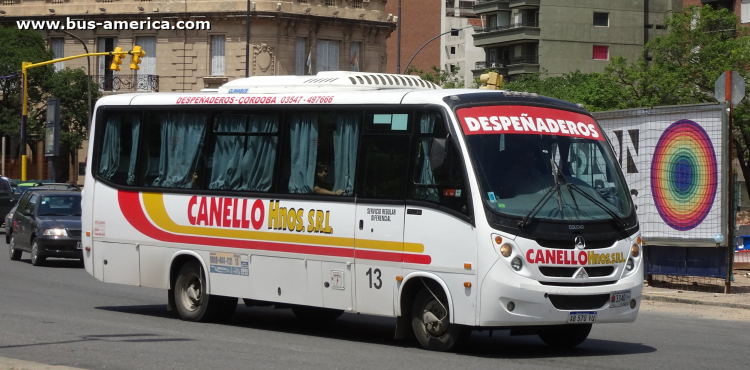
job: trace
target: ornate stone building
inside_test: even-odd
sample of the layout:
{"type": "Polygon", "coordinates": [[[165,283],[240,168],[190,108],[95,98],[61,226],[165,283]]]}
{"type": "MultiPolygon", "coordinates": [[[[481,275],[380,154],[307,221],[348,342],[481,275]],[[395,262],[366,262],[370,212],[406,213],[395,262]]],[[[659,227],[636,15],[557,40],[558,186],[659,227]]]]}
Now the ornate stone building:
{"type": "MultiPolygon", "coordinates": [[[[314,74],[322,70],[353,70],[385,72],[386,59],[385,40],[395,28],[395,23],[387,21],[384,11],[386,0],[271,0],[231,1],[188,0],[176,1],[123,0],[0,0],[0,22],[6,26],[19,26],[18,21],[60,21],[60,27],[84,40],[90,52],[112,50],[116,45],[128,51],[134,45],[141,45],[147,54],[138,73],[131,73],[126,63],[119,73],[108,72],[109,57],[98,57],[91,69],[105,92],[138,91],[197,91],[203,88],[215,87],[228,80],[245,76],[246,14],[250,6],[250,54],[249,75],[314,74]]],[[[84,53],[82,44],[48,22],[38,29],[58,56],[69,56],[84,53]]],[[[84,58],[61,63],[57,68],[78,68],[87,66],[84,58]]]]}
{"type": "MultiPolygon", "coordinates": [[[[91,74],[105,94],[142,91],[175,92],[194,92],[206,88],[215,88],[230,80],[245,77],[246,69],[247,26],[246,19],[249,7],[250,18],[248,75],[253,76],[312,74],[328,70],[354,70],[385,73],[387,63],[386,40],[397,26],[385,11],[386,0],[254,0],[246,1],[170,0],[0,0],[0,25],[36,29],[46,39],[57,57],[84,54],[83,41],[90,52],[112,51],[117,46],[129,51],[136,44],[147,52],[138,72],[129,70],[130,57],[124,58],[121,71],[115,73],[109,69],[111,57],[95,57],[91,59],[91,74]]],[[[56,68],[86,68],[86,57],[56,64],[56,68]]],[[[71,168],[71,179],[84,178],[76,176],[77,168],[71,168]]],[[[82,151],[80,163],[86,155],[82,151]]]]}

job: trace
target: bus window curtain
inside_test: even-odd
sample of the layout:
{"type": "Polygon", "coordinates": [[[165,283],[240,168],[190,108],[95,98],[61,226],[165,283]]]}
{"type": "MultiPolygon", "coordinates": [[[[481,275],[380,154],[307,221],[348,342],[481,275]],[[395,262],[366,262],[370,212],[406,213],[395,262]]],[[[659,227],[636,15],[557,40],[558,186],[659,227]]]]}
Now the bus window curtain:
{"type": "MultiPolygon", "coordinates": [[[[239,169],[239,163],[243,156],[245,137],[236,135],[216,135],[212,164],[212,168],[209,189],[236,190],[240,187],[241,179],[239,169]]],[[[217,124],[216,131],[224,133],[240,133],[244,132],[246,128],[247,116],[243,115],[223,115],[217,118],[217,124]]]]}
{"type": "Polygon", "coordinates": [[[290,193],[303,194],[307,194],[312,193],[315,174],[318,144],[318,122],[317,115],[294,115],[291,117],[290,138],[291,160],[291,169],[288,189],[290,193]]]}
{"type": "Polygon", "coordinates": [[[344,195],[349,196],[353,195],[353,190],[360,126],[360,116],[353,114],[336,115],[336,128],[333,134],[334,143],[335,171],[334,189],[340,189],[344,191],[344,195]]]}
{"type": "MultiPolygon", "coordinates": [[[[241,163],[242,187],[239,189],[250,191],[268,191],[272,185],[274,168],[278,138],[274,136],[249,136],[247,139],[247,148],[241,163]]],[[[256,115],[249,115],[249,133],[275,133],[278,129],[278,116],[256,115]]]]}
{"type": "Polygon", "coordinates": [[[121,145],[121,115],[110,115],[107,121],[105,132],[102,144],[102,151],[99,163],[99,176],[107,180],[112,180],[112,179],[120,165],[121,145]]]}
{"type": "MultiPolygon", "coordinates": [[[[432,137],[422,137],[420,140],[422,153],[420,153],[423,159],[418,183],[428,185],[434,185],[435,181],[431,165],[430,157],[432,144],[432,137]]],[[[433,187],[420,187],[416,189],[416,198],[430,201],[439,202],[439,197],[437,189],[433,187]]],[[[429,134],[433,133],[436,117],[434,113],[423,114],[420,120],[420,128],[422,134],[429,134]]]]}
{"type": "Polygon", "coordinates": [[[176,188],[193,188],[193,178],[196,173],[199,157],[201,153],[206,129],[207,114],[174,113],[162,114],[160,118],[161,130],[161,142],[159,168],[159,175],[154,181],[153,186],[176,188]]]}
{"type": "Polygon", "coordinates": [[[131,186],[135,186],[137,155],[138,155],[139,139],[141,116],[132,116],[132,143],[130,155],[128,174],[127,181],[127,185],[131,186]]]}

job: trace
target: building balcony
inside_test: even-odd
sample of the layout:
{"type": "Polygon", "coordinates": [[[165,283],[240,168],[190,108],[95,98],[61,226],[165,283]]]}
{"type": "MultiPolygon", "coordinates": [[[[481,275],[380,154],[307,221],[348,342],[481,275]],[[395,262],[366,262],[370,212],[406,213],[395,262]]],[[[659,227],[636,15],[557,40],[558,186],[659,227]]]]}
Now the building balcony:
{"type": "Polygon", "coordinates": [[[100,91],[107,93],[148,92],[159,92],[159,75],[98,75],[96,76],[92,76],[93,81],[99,85],[100,91]]]}
{"type": "Polygon", "coordinates": [[[484,61],[475,62],[475,67],[472,72],[474,78],[479,78],[481,74],[485,73],[488,71],[492,72],[496,72],[502,75],[508,75],[508,68],[507,66],[510,61],[492,62],[484,61]]]}
{"type": "Polygon", "coordinates": [[[477,0],[473,8],[476,15],[504,10],[509,10],[509,0],[477,0]]]}
{"type": "Polygon", "coordinates": [[[530,42],[539,41],[540,35],[539,22],[525,22],[523,23],[517,23],[501,26],[487,26],[478,32],[474,34],[474,45],[477,47],[484,47],[507,43],[530,42]]]}
{"type": "Polygon", "coordinates": [[[542,0],[509,0],[509,8],[528,9],[538,9],[540,6],[540,1],[542,0]]]}
{"type": "Polygon", "coordinates": [[[539,59],[538,55],[528,55],[522,56],[512,57],[507,67],[509,76],[522,74],[535,73],[540,71],[539,63],[539,59]]]}
{"type": "Polygon", "coordinates": [[[475,17],[474,6],[475,1],[467,1],[463,0],[459,2],[459,6],[460,7],[456,8],[453,0],[446,0],[446,16],[469,17],[475,17]]]}

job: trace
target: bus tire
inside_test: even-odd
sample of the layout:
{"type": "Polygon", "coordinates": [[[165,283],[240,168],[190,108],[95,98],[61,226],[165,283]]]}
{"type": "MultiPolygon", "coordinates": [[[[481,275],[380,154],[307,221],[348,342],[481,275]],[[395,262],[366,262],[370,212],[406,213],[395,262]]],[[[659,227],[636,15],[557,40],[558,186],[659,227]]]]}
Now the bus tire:
{"type": "Polygon", "coordinates": [[[549,346],[555,348],[571,348],[577,346],[587,339],[592,327],[592,324],[578,324],[576,325],[560,325],[547,327],[540,330],[538,334],[541,340],[549,346]]]}
{"type": "Polygon", "coordinates": [[[9,253],[10,259],[15,261],[20,259],[22,255],[22,251],[20,250],[15,248],[15,238],[11,237],[9,244],[9,253]]]}
{"type": "Polygon", "coordinates": [[[292,312],[300,319],[308,321],[331,321],[336,319],[340,317],[344,312],[343,310],[339,310],[333,309],[316,307],[304,306],[292,306],[292,312]]]}
{"type": "Polygon", "coordinates": [[[200,265],[196,261],[191,261],[184,264],[179,270],[173,291],[177,310],[181,318],[186,321],[203,322],[211,321],[213,314],[217,309],[208,310],[210,306],[219,306],[221,300],[217,298],[215,303],[213,297],[205,293],[205,277],[202,273],[200,265]]]}
{"type": "Polygon", "coordinates": [[[412,329],[418,341],[425,349],[442,352],[459,349],[468,339],[470,332],[468,328],[450,322],[447,300],[442,290],[433,289],[434,296],[427,288],[422,288],[415,297],[412,308],[411,315],[412,329]]]}

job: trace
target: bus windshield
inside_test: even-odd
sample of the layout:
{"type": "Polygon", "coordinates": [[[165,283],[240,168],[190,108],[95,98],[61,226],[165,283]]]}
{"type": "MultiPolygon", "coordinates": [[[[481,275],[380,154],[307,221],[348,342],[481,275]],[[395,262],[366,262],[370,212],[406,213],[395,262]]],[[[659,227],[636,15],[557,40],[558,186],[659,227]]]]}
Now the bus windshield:
{"type": "Polygon", "coordinates": [[[559,220],[587,220],[622,219],[631,213],[632,206],[625,183],[606,141],[591,117],[576,113],[545,108],[517,106],[496,106],[459,109],[459,114],[482,191],[482,198],[493,211],[503,214],[528,218],[559,220]]]}

